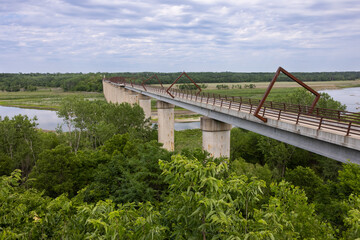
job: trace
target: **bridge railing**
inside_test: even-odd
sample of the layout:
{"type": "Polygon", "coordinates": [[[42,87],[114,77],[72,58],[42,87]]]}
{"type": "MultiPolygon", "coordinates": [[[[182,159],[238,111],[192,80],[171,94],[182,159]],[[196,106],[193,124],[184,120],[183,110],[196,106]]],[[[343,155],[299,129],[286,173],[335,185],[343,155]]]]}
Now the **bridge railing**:
{"type": "MultiPolygon", "coordinates": [[[[309,113],[310,106],[306,106],[300,105],[268,101],[266,101],[258,114],[264,117],[285,121],[297,124],[304,124],[317,129],[325,129],[338,132],[343,133],[347,136],[352,135],[360,136],[360,113],[321,108],[315,108],[312,113],[309,113]]],[[[260,100],[238,96],[230,96],[217,94],[203,93],[198,94],[190,90],[170,89],[170,91],[174,97],[184,100],[188,100],[215,106],[218,106],[222,108],[246,112],[251,114],[255,112],[260,100]]],[[[170,97],[165,88],[153,86],[147,86],[147,91],[152,92],[170,97]]],[[[136,88],[143,89],[141,85],[132,83],[116,81],[118,83],[136,88]]]]}

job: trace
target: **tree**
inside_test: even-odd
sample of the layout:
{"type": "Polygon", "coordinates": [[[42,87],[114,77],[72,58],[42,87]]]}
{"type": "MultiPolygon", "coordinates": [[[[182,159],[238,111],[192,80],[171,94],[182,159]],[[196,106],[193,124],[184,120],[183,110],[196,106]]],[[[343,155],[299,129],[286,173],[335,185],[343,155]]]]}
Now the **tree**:
{"type": "Polygon", "coordinates": [[[270,166],[274,168],[277,168],[280,173],[280,175],[282,178],[284,177],[287,165],[291,160],[296,150],[294,146],[265,137],[260,137],[260,139],[258,145],[264,155],[265,162],[270,166]]]}
{"type": "Polygon", "coordinates": [[[253,225],[252,226],[255,231],[249,235],[253,237],[249,239],[265,239],[260,237],[262,237],[264,233],[271,233],[273,239],[334,239],[334,232],[329,224],[321,222],[319,218],[315,214],[315,209],[313,204],[308,204],[306,194],[297,187],[292,186],[288,183],[283,181],[278,184],[271,184],[271,191],[274,195],[270,198],[268,203],[263,206],[263,209],[255,211],[253,225]]]}
{"type": "Polygon", "coordinates": [[[165,190],[166,186],[161,175],[161,171],[158,165],[158,159],[170,159],[170,153],[160,147],[160,144],[154,141],[143,143],[138,140],[130,139],[129,133],[122,135],[115,135],[104,144],[96,155],[98,159],[98,165],[94,171],[94,178],[84,193],[84,199],[89,202],[95,202],[102,199],[111,198],[115,203],[136,202],[160,200],[162,192],[165,190]]]}
{"type": "Polygon", "coordinates": [[[320,188],[322,187],[324,183],[320,177],[316,175],[314,171],[308,167],[297,166],[295,169],[287,171],[285,179],[290,182],[299,187],[305,190],[307,197],[309,197],[310,201],[313,201],[315,197],[318,193],[320,188]]]}
{"type": "Polygon", "coordinates": [[[133,137],[145,140],[151,140],[153,136],[151,126],[150,128],[149,120],[145,120],[145,115],[141,107],[137,105],[132,106],[127,103],[117,104],[107,103],[103,101],[89,101],[82,98],[74,97],[64,99],[57,113],[59,117],[63,118],[68,130],[65,134],[67,137],[69,146],[76,152],[83,146],[95,148],[101,145],[115,134],[131,133],[133,137]]]}
{"type": "MultiPolygon", "coordinates": [[[[304,89],[299,89],[294,92],[286,95],[282,98],[277,101],[282,102],[284,102],[294,104],[302,105],[306,106],[310,106],[314,100],[314,95],[308,91],[304,89]]],[[[346,109],[346,105],[344,105],[339,102],[334,100],[329,94],[325,93],[320,93],[320,98],[316,106],[316,107],[329,109],[340,110],[344,110],[346,109]]]]}
{"type": "Polygon", "coordinates": [[[75,154],[71,150],[69,146],[62,145],[58,145],[55,149],[50,150],[46,150],[41,153],[31,174],[30,175],[30,184],[34,187],[40,190],[45,190],[46,195],[53,197],[57,197],[63,193],[67,193],[71,196],[75,196],[76,190],[74,186],[77,178],[75,174],[77,168],[76,163],[75,154]]]}
{"type": "Polygon", "coordinates": [[[38,131],[36,129],[36,118],[30,119],[26,116],[18,115],[9,120],[8,116],[3,119],[0,118],[0,165],[0,174],[10,174],[13,170],[18,168],[22,170],[22,174],[27,177],[31,170],[40,151],[38,143],[39,139],[38,131]]]}
{"type": "Polygon", "coordinates": [[[165,177],[165,181],[169,184],[169,193],[164,208],[164,212],[171,234],[171,238],[184,239],[205,239],[209,238],[220,239],[228,238],[233,239],[244,237],[247,232],[247,226],[250,219],[253,205],[258,201],[261,196],[261,188],[265,186],[264,182],[255,178],[249,179],[245,176],[228,175],[228,168],[225,161],[219,162],[209,160],[203,163],[195,159],[190,159],[178,155],[173,157],[170,162],[160,161],[160,166],[165,177]]]}

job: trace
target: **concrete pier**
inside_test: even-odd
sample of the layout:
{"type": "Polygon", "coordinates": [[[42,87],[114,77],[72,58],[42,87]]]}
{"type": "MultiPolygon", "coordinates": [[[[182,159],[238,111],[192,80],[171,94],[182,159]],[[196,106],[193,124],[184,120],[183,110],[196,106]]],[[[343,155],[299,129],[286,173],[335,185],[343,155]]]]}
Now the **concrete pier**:
{"type": "Polygon", "coordinates": [[[148,118],[151,118],[151,98],[147,96],[140,94],[139,93],[138,98],[139,105],[144,111],[146,120],[148,118]]]}
{"type": "Polygon", "coordinates": [[[209,152],[211,156],[216,157],[225,157],[230,158],[230,132],[232,125],[222,122],[206,117],[201,117],[201,122],[202,138],[202,148],[208,152],[209,152]]]}
{"type": "Polygon", "coordinates": [[[128,103],[132,105],[140,103],[138,101],[138,93],[131,91],[129,92],[128,93],[128,103]]]}
{"type": "Polygon", "coordinates": [[[175,105],[160,101],[157,101],[158,123],[158,141],[163,144],[163,148],[168,149],[166,150],[173,151],[174,149],[174,106],[175,105]]]}
{"type": "Polygon", "coordinates": [[[125,89],[124,89],[124,99],[123,97],[124,102],[130,103],[130,96],[129,96],[131,92],[131,90],[125,89]]]}
{"type": "Polygon", "coordinates": [[[119,105],[120,104],[124,102],[124,95],[125,89],[122,87],[117,86],[117,96],[116,101],[119,105]]]}

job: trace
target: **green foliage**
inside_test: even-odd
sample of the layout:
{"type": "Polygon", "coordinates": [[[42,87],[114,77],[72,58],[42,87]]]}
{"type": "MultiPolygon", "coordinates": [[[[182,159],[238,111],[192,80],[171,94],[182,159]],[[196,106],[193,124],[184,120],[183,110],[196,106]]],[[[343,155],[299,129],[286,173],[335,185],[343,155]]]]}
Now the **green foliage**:
{"type": "Polygon", "coordinates": [[[256,88],[256,85],[254,84],[248,84],[250,85],[246,84],[245,83],[244,88],[247,88],[252,89],[256,88]]]}
{"type": "Polygon", "coordinates": [[[273,173],[267,164],[263,166],[257,163],[255,164],[246,162],[243,158],[238,158],[230,163],[230,170],[236,174],[237,175],[245,175],[249,178],[256,177],[260,179],[265,181],[269,186],[272,181],[273,181],[273,173]]]}
{"type": "Polygon", "coordinates": [[[260,139],[260,135],[249,131],[238,128],[234,128],[231,130],[230,143],[230,151],[231,161],[239,158],[247,159],[245,160],[252,163],[257,163],[264,164],[263,154],[260,149],[256,147],[260,139]]]}
{"type": "MultiPolygon", "coordinates": [[[[276,100],[279,102],[283,102],[300,105],[309,106],[311,105],[315,98],[313,94],[308,91],[304,89],[298,89],[294,92],[286,95],[281,98],[282,99],[276,100]]],[[[340,110],[344,110],[346,109],[346,105],[344,105],[339,102],[334,100],[329,94],[325,93],[321,93],[320,95],[321,95],[320,99],[317,104],[316,107],[329,109],[340,110]]]]}
{"type": "Polygon", "coordinates": [[[171,162],[160,161],[160,165],[170,190],[165,208],[165,216],[169,222],[171,237],[178,239],[194,239],[209,238],[220,239],[227,238],[231,239],[245,236],[248,222],[253,205],[258,201],[261,196],[261,188],[266,185],[263,181],[255,179],[249,179],[245,176],[228,175],[228,165],[224,162],[216,163],[212,161],[205,162],[201,162],[196,159],[189,159],[179,155],[173,157],[171,162]]]}
{"type": "Polygon", "coordinates": [[[341,191],[344,196],[348,196],[352,194],[360,195],[360,166],[356,164],[352,163],[348,163],[343,166],[343,170],[339,170],[339,178],[338,176],[341,191]]]}
{"type": "Polygon", "coordinates": [[[91,202],[95,202],[101,199],[109,198],[118,203],[148,201],[160,200],[162,191],[166,188],[161,176],[161,172],[158,165],[158,159],[170,159],[170,153],[160,147],[156,141],[142,143],[138,140],[130,140],[129,135],[124,135],[116,135],[107,141],[94,156],[99,164],[95,170],[93,175],[93,179],[91,183],[84,192],[84,200],[91,202]]]}
{"type": "Polygon", "coordinates": [[[150,127],[150,123],[145,119],[145,115],[141,107],[137,105],[132,106],[127,103],[117,104],[107,103],[99,100],[91,101],[76,97],[70,97],[64,99],[57,113],[59,117],[63,118],[68,130],[66,134],[69,144],[75,152],[81,147],[84,146],[95,148],[101,145],[107,140],[114,135],[117,134],[131,133],[134,138],[149,140],[153,138],[153,131],[150,127]]]}
{"type": "Polygon", "coordinates": [[[242,85],[238,84],[234,85],[232,85],[232,89],[242,89],[242,85]]]}
{"type": "MultiPolygon", "coordinates": [[[[225,83],[232,82],[236,83],[243,82],[270,82],[274,76],[275,72],[262,73],[258,72],[254,73],[225,72],[189,72],[187,73],[196,83],[225,83]]],[[[292,74],[302,81],[323,81],[346,80],[354,80],[360,78],[360,72],[293,72],[292,74]]],[[[149,72],[141,72],[135,73],[123,72],[121,73],[106,73],[106,77],[119,76],[130,77],[137,78],[139,82],[143,81],[140,79],[147,79],[155,73],[149,72]]],[[[162,83],[171,84],[182,72],[172,73],[156,73],[162,83]]],[[[293,81],[283,74],[280,74],[277,81],[293,81]]],[[[157,79],[155,78],[146,83],[150,84],[158,84],[157,79]]],[[[180,78],[178,83],[184,83],[190,81],[186,78],[180,78]]]]}
{"type": "Polygon", "coordinates": [[[297,166],[295,169],[287,171],[285,179],[290,182],[299,187],[305,190],[307,197],[311,200],[313,200],[324,183],[320,177],[316,175],[314,171],[308,167],[297,166]]]}
{"type": "Polygon", "coordinates": [[[41,153],[32,172],[29,177],[31,182],[30,182],[32,186],[38,189],[45,190],[46,195],[53,197],[56,197],[66,192],[71,196],[74,196],[76,189],[75,187],[77,178],[77,168],[78,170],[75,154],[71,150],[70,146],[58,145],[57,147],[51,150],[47,150],[41,153]]]}
{"type": "MultiPolygon", "coordinates": [[[[314,205],[307,203],[307,198],[304,192],[297,187],[292,186],[288,183],[283,181],[278,184],[272,184],[271,191],[274,195],[269,199],[269,203],[263,206],[263,209],[255,211],[254,219],[256,224],[254,228],[261,232],[267,232],[271,231],[273,240],[274,239],[333,239],[334,232],[330,225],[322,222],[319,219],[315,214],[315,210],[314,205]]],[[[252,236],[258,236],[255,232],[252,236]]]]}
{"type": "Polygon", "coordinates": [[[3,120],[0,116],[0,175],[6,174],[10,174],[13,170],[18,168],[21,169],[25,177],[29,174],[31,170],[40,151],[38,143],[39,143],[39,135],[36,129],[36,118],[30,119],[26,116],[18,115],[10,119],[6,116],[3,120]]]}
{"type": "Polygon", "coordinates": [[[222,85],[216,85],[216,88],[219,89],[229,89],[229,86],[224,84],[220,84],[222,85]]]}
{"type": "MultiPolygon", "coordinates": [[[[186,83],[188,84],[184,84],[176,85],[178,89],[183,90],[198,90],[198,88],[196,87],[197,86],[191,83],[186,83]]],[[[202,89],[206,89],[208,86],[205,84],[198,84],[198,86],[202,89]]]]}
{"type": "Polygon", "coordinates": [[[21,179],[21,170],[16,170],[9,176],[4,176],[0,177],[0,239],[27,239],[36,238],[31,229],[31,224],[37,216],[35,212],[40,212],[44,210],[43,205],[47,203],[48,200],[44,198],[37,192],[33,189],[26,190],[18,186],[21,179]]]}
{"type": "Polygon", "coordinates": [[[18,74],[2,73],[0,76],[0,89],[4,91],[20,91],[22,88],[26,91],[36,91],[38,87],[62,87],[66,91],[93,91],[102,92],[102,74],[98,73],[90,73],[86,74],[78,73],[67,73],[63,74],[57,73],[53,74],[47,73],[40,73],[18,74]]]}
{"type": "Polygon", "coordinates": [[[176,131],[174,133],[174,137],[175,149],[176,151],[180,151],[184,149],[201,149],[202,147],[201,143],[202,141],[202,131],[199,129],[186,129],[188,130],[176,131]]]}
{"type": "Polygon", "coordinates": [[[116,205],[110,201],[100,201],[96,204],[86,204],[76,199],[70,200],[64,195],[58,197],[54,199],[45,198],[39,193],[31,189],[25,190],[17,184],[21,175],[20,171],[16,171],[9,177],[0,177],[0,239],[115,239],[165,239],[166,228],[160,224],[161,216],[151,203],[128,203],[121,205],[116,205]]]}
{"type": "Polygon", "coordinates": [[[347,214],[347,217],[345,217],[345,224],[348,228],[343,234],[343,239],[360,239],[360,197],[357,195],[350,195],[349,198],[349,203],[348,203],[351,207],[347,214]]]}

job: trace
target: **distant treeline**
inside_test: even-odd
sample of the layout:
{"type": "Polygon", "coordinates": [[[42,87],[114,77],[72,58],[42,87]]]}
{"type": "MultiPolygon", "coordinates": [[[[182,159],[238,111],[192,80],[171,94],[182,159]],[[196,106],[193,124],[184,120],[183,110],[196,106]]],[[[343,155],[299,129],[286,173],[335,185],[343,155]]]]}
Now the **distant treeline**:
{"type": "Polygon", "coordinates": [[[22,89],[26,91],[33,91],[37,89],[37,87],[60,87],[64,89],[64,91],[79,91],[98,92],[102,91],[102,75],[98,73],[90,73],[86,74],[78,73],[56,73],[52,74],[48,73],[30,73],[26,74],[18,73],[19,74],[0,73],[0,90],[5,91],[14,92],[19,91],[22,89]]]}
{"type": "MultiPolygon", "coordinates": [[[[19,91],[22,89],[29,91],[33,91],[40,87],[60,87],[67,91],[102,91],[102,85],[101,80],[104,74],[107,78],[117,76],[122,76],[131,79],[135,82],[139,83],[153,75],[153,72],[146,72],[132,73],[126,72],[120,73],[89,73],[85,74],[81,73],[29,73],[25,74],[21,73],[14,74],[6,73],[0,73],[0,90],[5,91],[19,91]]],[[[236,83],[243,82],[263,82],[270,81],[273,77],[275,73],[247,73],[225,72],[189,72],[188,74],[196,83],[219,83],[232,82],[236,83]]],[[[314,72],[310,73],[298,72],[291,73],[303,81],[324,81],[347,80],[351,80],[360,79],[360,72],[351,71],[353,72],[314,72]]],[[[176,73],[156,73],[161,82],[165,84],[170,84],[182,73],[178,72],[176,73]]],[[[278,77],[278,81],[292,81],[286,76],[282,74],[278,77]]],[[[189,79],[184,76],[177,83],[190,83],[189,79]]],[[[146,83],[151,84],[159,83],[155,77],[146,83]]]]}

